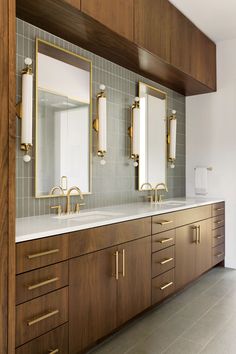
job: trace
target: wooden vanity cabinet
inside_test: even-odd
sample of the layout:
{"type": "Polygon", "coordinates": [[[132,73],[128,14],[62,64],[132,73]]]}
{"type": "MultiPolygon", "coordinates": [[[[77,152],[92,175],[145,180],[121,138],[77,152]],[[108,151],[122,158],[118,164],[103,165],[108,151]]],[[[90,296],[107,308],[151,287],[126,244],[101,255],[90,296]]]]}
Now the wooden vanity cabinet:
{"type": "Polygon", "coordinates": [[[71,5],[77,9],[80,10],[81,6],[81,0],[64,0],[65,2],[71,5]]]}
{"type": "Polygon", "coordinates": [[[134,10],[134,0],[81,0],[81,11],[92,17],[113,31],[124,37],[125,37],[131,41],[133,40],[133,32],[134,10]]]}

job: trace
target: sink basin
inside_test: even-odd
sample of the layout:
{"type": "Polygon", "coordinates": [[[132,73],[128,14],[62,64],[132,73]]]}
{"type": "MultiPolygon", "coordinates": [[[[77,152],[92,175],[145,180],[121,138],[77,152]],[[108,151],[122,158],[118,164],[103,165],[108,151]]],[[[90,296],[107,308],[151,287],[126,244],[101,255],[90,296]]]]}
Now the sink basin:
{"type": "Polygon", "coordinates": [[[169,206],[174,206],[172,207],[177,206],[181,206],[186,204],[186,202],[184,201],[165,201],[161,203],[161,204],[169,206]]]}
{"type": "Polygon", "coordinates": [[[89,212],[83,212],[79,214],[62,215],[54,216],[53,217],[53,218],[61,220],[69,220],[79,222],[77,221],[85,222],[87,221],[90,222],[105,219],[113,216],[115,217],[124,215],[122,214],[113,212],[97,211],[93,211],[89,212]]]}

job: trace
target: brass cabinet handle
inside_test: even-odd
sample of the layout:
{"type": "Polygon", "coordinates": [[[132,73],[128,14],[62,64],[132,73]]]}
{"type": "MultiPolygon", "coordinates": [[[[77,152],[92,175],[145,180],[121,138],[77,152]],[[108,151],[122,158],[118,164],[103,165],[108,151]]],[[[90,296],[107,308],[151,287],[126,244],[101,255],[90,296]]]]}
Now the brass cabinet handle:
{"type": "Polygon", "coordinates": [[[225,238],[224,237],[224,235],[220,235],[218,236],[214,237],[217,239],[225,238]]]}
{"type": "Polygon", "coordinates": [[[50,354],[54,354],[59,353],[59,349],[54,349],[56,350],[49,350],[48,354],[49,353],[50,354]]]}
{"type": "Polygon", "coordinates": [[[115,279],[118,280],[119,280],[119,253],[117,250],[114,254],[115,258],[115,279]]]}
{"type": "Polygon", "coordinates": [[[32,259],[44,256],[49,255],[56,253],[60,252],[59,251],[59,249],[52,249],[54,250],[50,250],[43,252],[30,255],[27,256],[28,259],[32,259]]]}
{"type": "Polygon", "coordinates": [[[59,310],[55,310],[51,312],[50,312],[39,317],[29,321],[27,323],[28,326],[31,326],[46,319],[51,317],[54,316],[59,313],[59,310]]]}
{"type": "Polygon", "coordinates": [[[167,221],[169,220],[163,220],[165,221],[160,221],[155,223],[162,226],[165,225],[172,223],[174,222],[171,220],[167,221]]]}
{"type": "Polygon", "coordinates": [[[169,242],[173,240],[173,238],[166,238],[164,239],[156,241],[160,243],[163,244],[169,242]]]}
{"type": "Polygon", "coordinates": [[[214,210],[219,211],[224,210],[223,206],[222,208],[217,208],[214,210]]]}
{"type": "Polygon", "coordinates": [[[193,231],[196,231],[196,239],[194,241],[197,245],[198,243],[198,226],[194,225],[195,226],[192,226],[193,231]]]}
{"type": "Polygon", "coordinates": [[[122,276],[125,277],[125,273],[126,269],[125,262],[126,261],[125,258],[125,249],[123,249],[122,252],[122,276]]]}
{"type": "Polygon", "coordinates": [[[219,253],[214,256],[219,257],[220,257],[224,255],[224,253],[222,252],[220,253],[219,253]]]}
{"type": "Polygon", "coordinates": [[[163,265],[167,263],[172,261],[174,258],[172,257],[169,258],[164,260],[159,263],[162,265],[163,265]]]}
{"type": "Polygon", "coordinates": [[[33,290],[40,287],[50,284],[59,280],[59,277],[54,277],[56,278],[49,279],[33,285],[28,286],[28,290],[33,290]]]}
{"type": "Polygon", "coordinates": [[[222,221],[215,221],[215,223],[220,224],[224,222],[224,220],[220,220],[222,221]]]}
{"type": "Polygon", "coordinates": [[[168,283],[161,287],[160,286],[160,290],[163,290],[171,286],[172,284],[173,286],[173,282],[172,281],[168,283]]]}
{"type": "Polygon", "coordinates": [[[200,245],[201,241],[201,227],[199,224],[198,229],[198,242],[200,245]]]}

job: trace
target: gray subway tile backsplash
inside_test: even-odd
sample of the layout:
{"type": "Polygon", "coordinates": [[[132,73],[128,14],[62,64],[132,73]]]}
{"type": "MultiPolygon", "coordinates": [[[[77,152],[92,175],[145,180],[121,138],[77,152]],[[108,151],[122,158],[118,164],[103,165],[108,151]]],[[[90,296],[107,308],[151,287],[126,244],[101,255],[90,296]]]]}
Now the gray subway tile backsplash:
{"type": "MultiPolygon", "coordinates": [[[[130,140],[127,133],[127,129],[130,124],[130,107],[138,90],[138,82],[141,81],[166,91],[168,96],[168,115],[172,109],[176,109],[178,114],[177,137],[177,152],[176,169],[167,169],[168,197],[180,197],[185,195],[185,97],[150,80],[68,42],[21,20],[17,19],[16,27],[17,31],[17,56],[16,60],[17,70],[17,86],[16,98],[18,102],[21,97],[21,78],[20,73],[24,65],[24,58],[29,55],[33,60],[33,70],[35,70],[35,38],[38,37],[74,52],[92,60],[93,66],[93,107],[96,107],[96,95],[99,90],[99,86],[102,82],[107,86],[108,108],[108,146],[107,163],[104,167],[100,165],[100,160],[96,155],[96,142],[97,136],[93,132],[92,188],[92,195],[85,196],[86,208],[90,208],[142,201],[146,193],[135,190],[136,182],[135,178],[136,172],[129,158],[130,140]]],[[[17,217],[23,217],[50,213],[50,206],[60,203],[64,204],[66,199],[54,198],[34,199],[34,184],[35,180],[34,173],[34,156],[29,164],[24,163],[22,159],[23,154],[20,148],[20,123],[17,118],[16,123],[17,149],[16,153],[17,161],[16,171],[17,209],[17,217]]],[[[93,111],[93,119],[97,113],[93,111]]]]}

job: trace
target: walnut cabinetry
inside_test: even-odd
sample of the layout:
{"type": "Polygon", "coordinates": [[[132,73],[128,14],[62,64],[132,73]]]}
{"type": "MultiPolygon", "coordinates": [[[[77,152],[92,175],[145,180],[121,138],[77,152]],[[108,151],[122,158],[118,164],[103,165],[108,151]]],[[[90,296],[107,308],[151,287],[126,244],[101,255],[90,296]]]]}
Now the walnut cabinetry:
{"type": "Polygon", "coordinates": [[[84,352],[125,323],[147,309],[163,300],[224,259],[224,202],[210,205],[109,225],[62,235],[49,237],[17,244],[16,307],[16,354],[38,354],[51,353],[76,354],[84,352]]]}

